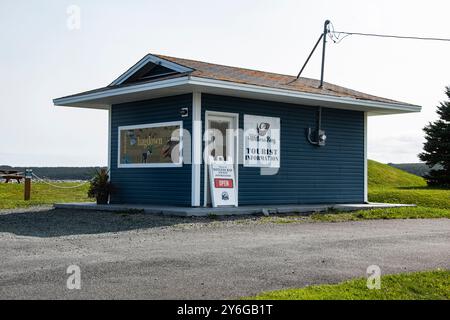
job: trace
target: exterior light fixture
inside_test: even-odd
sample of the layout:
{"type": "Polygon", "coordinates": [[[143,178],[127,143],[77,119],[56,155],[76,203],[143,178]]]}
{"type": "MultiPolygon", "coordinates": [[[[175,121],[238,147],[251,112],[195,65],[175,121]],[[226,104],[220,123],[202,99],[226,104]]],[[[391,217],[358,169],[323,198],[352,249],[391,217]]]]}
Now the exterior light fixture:
{"type": "Polygon", "coordinates": [[[182,108],[181,107],[180,112],[181,117],[188,117],[189,114],[188,109],[189,108],[182,108]]]}

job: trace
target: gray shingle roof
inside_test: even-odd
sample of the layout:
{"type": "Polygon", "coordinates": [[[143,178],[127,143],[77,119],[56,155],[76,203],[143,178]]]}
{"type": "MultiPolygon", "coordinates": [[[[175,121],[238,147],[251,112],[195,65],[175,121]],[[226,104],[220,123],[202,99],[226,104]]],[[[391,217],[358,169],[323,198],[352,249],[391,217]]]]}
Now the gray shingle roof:
{"type": "MultiPolygon", "coordinates": [[[[190,71],[164,76],[150,80],[137,83],[113,84],[105,87],[84,92],[60,98],[59,99],[73,98],[90,94],[100,93],[131,86],[138,84],[152,83],[160,81],[188,76],[214,80],[226,81],[239,84],[253,85],[263,87],[288,90],[304,93],[327,95],[333,97],[351,98],[364,101],[368,101],[417,107],[416,105],[376,96],[357,91],[325,82],[322,88],[319,88],[319,80],[302,77],[298,79],[294,76],[261,71],[229,66],[193,60],[173,57],[163,55],[151,54],[151,56],[180,65],[192,70],[190,71]]],[[[124,75],[132,69],[132,66],[124,75]]]]}
{"type": "Polygon", "coordinates": [[[407,105],[406,103],[376,96],[364,93],[325,82],[323,88],[319,88],[320,81],[308,78],[300,78],[297,80],[295,76],[279,74],[268,72],[228,66],[192,60],[161,55],[154,55],[160,58],[166,60],[185,66],[195,70],[189,75],[210,79],[228,81],[236,83],[254,85],[280,89],[292,90],[300,92],[320,94],[341,97],[347,97],[364,100],[407,105]]]}

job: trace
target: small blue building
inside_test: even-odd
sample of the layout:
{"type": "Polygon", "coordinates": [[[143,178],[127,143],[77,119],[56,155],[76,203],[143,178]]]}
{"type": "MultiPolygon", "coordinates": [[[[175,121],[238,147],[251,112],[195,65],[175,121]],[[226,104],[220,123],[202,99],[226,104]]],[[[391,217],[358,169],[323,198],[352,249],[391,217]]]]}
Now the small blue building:
{"type": "Polygon", "coordinates": [[[207,159],[230,161],[234,170],[234,181],[218,181],[220,186],[235,189],[236,205],[320,204],[367,203],[367,116],[420,112],[419,106],[370,95],[327,83],[321,89],[317,80],[220,65],[159,55],[149,54],[106,87],[55,99],[54,104],[58,106],[104,109],[109,113],[109,165],[111,181],[116,190],[110,197],[111,204],[144,204],[192,207],[211,206],[211,182],[207,159]]]}

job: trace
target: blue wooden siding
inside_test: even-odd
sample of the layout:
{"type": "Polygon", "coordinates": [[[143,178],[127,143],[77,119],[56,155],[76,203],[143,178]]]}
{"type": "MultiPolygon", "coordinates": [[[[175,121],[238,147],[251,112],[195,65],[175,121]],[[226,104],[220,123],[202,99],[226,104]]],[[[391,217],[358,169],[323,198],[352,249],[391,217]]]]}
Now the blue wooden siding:
{"type": "Polygon", "coordinates": [[[181,167],[159,168],[117,168],[118,142],[118,127],[122,126],[183,120],[183,128],[191,132],[192,122],[191,113],[192,95],[188,94],[145,101],[122,104],[112,106],[111,125],[111,180],[116,189],[111,198],[111,203],[148,204],[157,204],[187,206],[191,206],[191,164],[185,164],[181,167]],[[181,118],[179,111],[183,107],[188,107],[190,112],[188,117],[181,118]]]}
{"type": "MultiPolygon", "coordinates": [[[[364,112],[324,108],[322,112],[322,128],[326,130],[327,144],[324,148],[310,145],[306,140],[305,129],[316,125],[316,114],[317,108],[313,107],[211,95],[203,94],[202,99],[202,118],[204,126],[205,110],[239,113],[239,127],[243,129],[243,114],[281,117],[281,165],[278,174],[270,176],[260,176],[260,168],[254,168],[239,166],[239,205],[264,204],[297,204],[320,203],[362,203],[364,199],[364,112]]],[[[203,205],[204,193],[204,171],[202,167],[201,174],[201,202],[203,205]]]]}

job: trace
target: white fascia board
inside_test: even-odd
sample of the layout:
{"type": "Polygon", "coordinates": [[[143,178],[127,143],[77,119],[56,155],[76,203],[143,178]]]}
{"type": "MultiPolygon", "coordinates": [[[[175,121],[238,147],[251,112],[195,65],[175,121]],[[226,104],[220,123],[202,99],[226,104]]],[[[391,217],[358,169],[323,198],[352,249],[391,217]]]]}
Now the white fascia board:
{"type": "Polygon", "coordinates": [[[126,94],[148,91],[165,88],[173,87],[189,83],[187,75],[186,77],[182,77],[154,82],[141,84],[132,85],[124,87],[117,88],[113,88],[103,91],[93,92],[75,96],[71,96],[54,99],[53,102],[55,106],[65,106],[76,103],[89,102],[93,100],[98,100],[126,94]]]}
{"type": "Polygon", "coordinates": [[[363,100],[345,97],[339,97],[335,96],[300,92],[291,90],[272,88],[253,85],[235,83],[233,82],[196,77],[191,77],[189,83],[190,84],[198,86],[210,87],[226,89],[236,91],[245,91],[257,94],[288,97],[311,101],[319,105],[323,104],[323,102],[327,102],[331,104],[350,105],[368,108],[381,109],[404,112],[421,112],[421,106],[392,103],[379,102],[367,100],[363,100]]]}
{"type": "Polygon", "coordinates": [[[183,73],[194,71],[191,69],[186,67],[167,60],[162,59],[154,55],[148,54],[118,78],[112,82],[109,86],[120,85],[148,63],[150,62],[156,64],[157,64],[170,69],[176,72],[183,73]]]}
{"type": "Polygon", "coordinates": [[[113,88],[101,91],[88,93],[80,95],[55,99],[53,101],[56,106],[68,106],[76,104],[101,102],[104,99],[137,93],[156,91],[159,89],[172,88],[189,85],[192,90],[207,93],[249,97],[254,99],[278,101],[283,102],[290,103],[311,105],[342,109],[356,110],[369,112],[369,115],[376,114],[392,114],[399,113],[420,112],[422,107],[412,105],[381,102],[320,94],[306,93],[290,90],[265,87],[204,78],[189,76],[175,78],[148,83],[132,85],[118,88],[113,88]]]}

